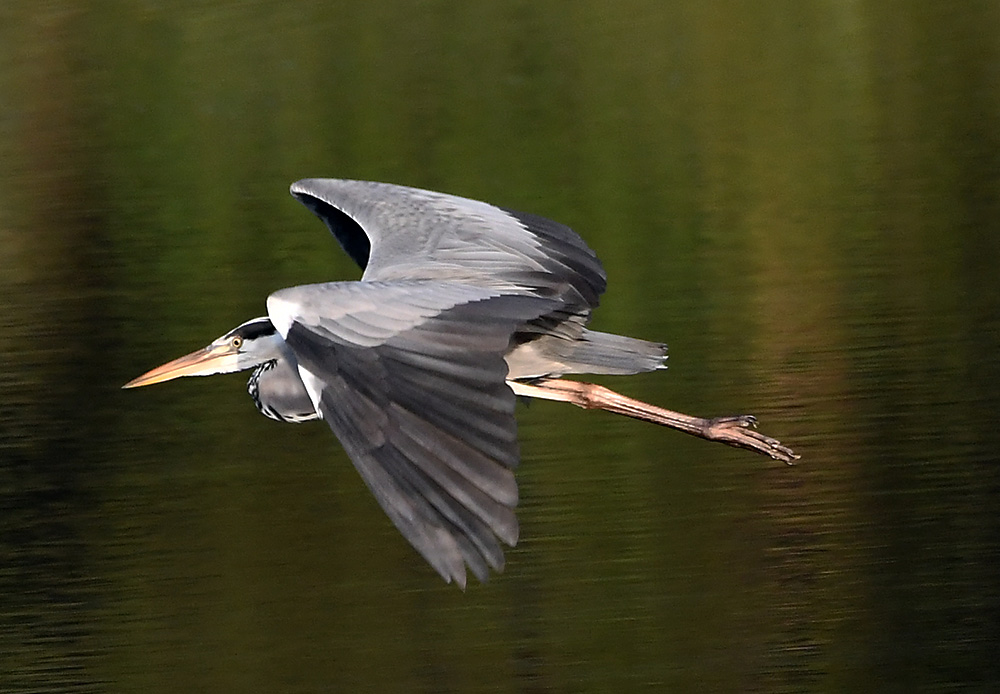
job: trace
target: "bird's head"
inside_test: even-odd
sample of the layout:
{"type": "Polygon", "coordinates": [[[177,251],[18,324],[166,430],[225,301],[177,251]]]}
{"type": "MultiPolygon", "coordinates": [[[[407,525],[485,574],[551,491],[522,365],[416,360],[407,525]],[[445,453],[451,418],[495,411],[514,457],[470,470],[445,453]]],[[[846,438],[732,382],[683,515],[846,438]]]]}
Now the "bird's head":
{"type": "Polygon", "coordinates": [[[217,339],[206,347],[157,367],[125,384],[122,388],[132,388],[166,381],[185,376],[202,376],[234,372],[252,368],[269,361],[280,358],[283,339],[267,317],[259,317],[246,322],[217,339]]]}

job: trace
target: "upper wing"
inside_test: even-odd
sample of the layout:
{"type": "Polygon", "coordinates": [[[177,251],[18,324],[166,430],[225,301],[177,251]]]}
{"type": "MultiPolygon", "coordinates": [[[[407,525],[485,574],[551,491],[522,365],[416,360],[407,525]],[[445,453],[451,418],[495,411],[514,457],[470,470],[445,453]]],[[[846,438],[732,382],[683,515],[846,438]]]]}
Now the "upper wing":
{"type": "Polygon", "coordinates": [[[399,530],[445,579],[465,585],[465,564],[482,580],[490,567],[502,569],[503,553],[497,538],[512,546],[519,536],[516,517],[517,489],[512,469],[518,462],[513,393],[505,383],[507,368],[503,358],[516,327],[553,309],[554,301],[537,297],[504,295],[483,288],[437,282],[408,281],[404,282],[347,282],[295,287],[273,293],[267,301],[269,316],[297,359],[300,375],[317,409],[334,432],[373,494],[399,530]]]}
{"type": "Polygon", "coordinates": [[[332,179],[304,179],[291,185],[291,193],[325,222],[349,255],[365,270],[364,280],[412,280],[460,281],[480,286],[560,298],[564,304],[594,308],[606,284],[606,276],[596,255],[573,230],[547,219],[456,196],[390,184],[332,179]]]}

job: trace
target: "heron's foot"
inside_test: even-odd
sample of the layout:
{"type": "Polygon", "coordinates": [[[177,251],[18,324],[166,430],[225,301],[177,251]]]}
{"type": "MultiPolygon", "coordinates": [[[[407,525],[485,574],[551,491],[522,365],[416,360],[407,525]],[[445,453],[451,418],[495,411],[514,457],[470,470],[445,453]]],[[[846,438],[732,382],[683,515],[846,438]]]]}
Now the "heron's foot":
{"type": "Polygon", "coordinates": [[[705,437],[711,440],[723,442],[729,445],[754,451],[780,461],[791,464],[800,457],[789,448],[781,444],[778,440],[756,432],[757,420],[753,415],[737,415],[712,418],[707,420],[704,430],[705,437]]]}

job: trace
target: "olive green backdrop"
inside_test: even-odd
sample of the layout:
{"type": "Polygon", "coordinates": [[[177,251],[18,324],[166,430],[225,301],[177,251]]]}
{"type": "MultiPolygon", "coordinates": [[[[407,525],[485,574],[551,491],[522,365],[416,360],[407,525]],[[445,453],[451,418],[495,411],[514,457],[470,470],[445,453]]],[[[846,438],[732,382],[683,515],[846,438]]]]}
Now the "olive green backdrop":
{"type": "Polygon", "coordinates": [[[990,691],[998,686],[1000,426],[1000,6],[993,2],[661,2],[657,1],[33,2],[14,0],[0,7],[0,690],[7,692],[347,691],[506,692],[723,691],[990,691]],[[601,382],[671,408],[705,416],[749,411],[804,456],[794,468],[637,422],[550,403],[521,407],[521,540],[503,574],[463,592],[444,584],[392,528],[323,424],[279,426],[256,413],[239,376],[191,379],[137,391],[118,390],[131,377],[263,313],[266,294],[283,286],[359,276],[319,222],[286,194],[289,182],[309,175],[376,179],[443,190],[545,215],[573,226],[603,258],[611,283],[593,326],[670,343],[669,371],[601,382]]]}

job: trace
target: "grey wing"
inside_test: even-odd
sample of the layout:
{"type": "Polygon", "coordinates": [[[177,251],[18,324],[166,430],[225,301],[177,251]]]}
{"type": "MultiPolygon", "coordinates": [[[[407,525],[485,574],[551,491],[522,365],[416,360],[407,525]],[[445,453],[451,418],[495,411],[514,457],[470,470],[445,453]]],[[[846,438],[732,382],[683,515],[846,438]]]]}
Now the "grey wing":
{"type": "Polygon", "coordinates": [[[503,290],[507,293],[527,293],[558,298],[565,304],[582,309],[595,307],[606,286],[606,276],[595,254],[576,233],[567,227],[547,219],[448,194],[383,183],[329,179],[303,179],[291,185],[291,193],[324,221],[350,256],[365,270],[364,280],[395,280],[430,279],[461,282],[503,290]]]}
{"type": "Polygon", "coordinates": [[[406,538],[446,580],[465,586],[466,565],[481,579],[504,565],[500,541],[513,546],[519,534],[516,517],[517,489],[513,471],[518,461],[513,392],[507,387],[504,354],[518,325],[550,310],[553,302],[535,297],[505,296],[481,288],[426,282],[347,282],[297,287],[279,291],[268,298],[268,313],[297,359],[301,377],[315,404],[383,509],[406,538]]]}

